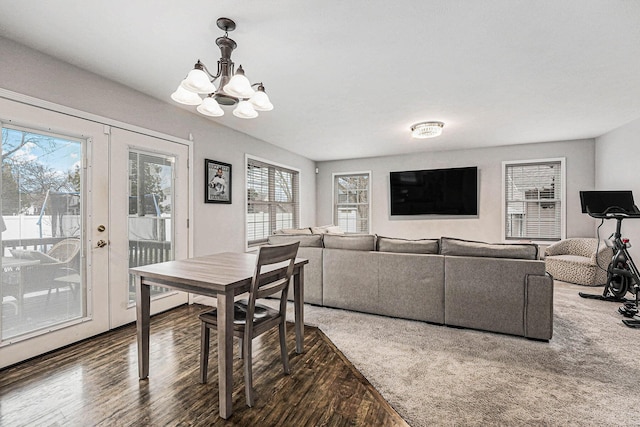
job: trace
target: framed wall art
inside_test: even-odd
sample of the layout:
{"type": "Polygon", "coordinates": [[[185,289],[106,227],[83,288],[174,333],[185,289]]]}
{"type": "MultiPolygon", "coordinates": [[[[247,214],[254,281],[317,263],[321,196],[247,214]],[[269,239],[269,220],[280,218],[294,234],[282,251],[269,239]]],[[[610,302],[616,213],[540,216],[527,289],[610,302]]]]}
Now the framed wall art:
{"type": "Polygon", "coordinates": [[[205,159],[205,203],[221,203],[232,204],[232,181],[232,166],[229,164],[209,159],[205,159]]]}

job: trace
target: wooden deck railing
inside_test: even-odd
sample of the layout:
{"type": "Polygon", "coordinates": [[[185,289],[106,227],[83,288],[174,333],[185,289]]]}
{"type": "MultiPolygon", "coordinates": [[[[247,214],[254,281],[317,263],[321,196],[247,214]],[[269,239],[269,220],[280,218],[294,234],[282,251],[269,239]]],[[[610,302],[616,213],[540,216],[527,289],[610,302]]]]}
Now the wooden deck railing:
{"type": "MultiPolygon", "coordinates": [[[[149,241],[131,240],[129,243],[129,265],[133,267],[167,261],[171,259],[172,246],[170,241],[149,241]]],[[[7,249],[24,249],[37,250],[45,253],[53,246],[67,237],[48,237],[46,238],[16,239],[6,240],[2,240],[2,254],[7,249]]]]}
{"type": "Polygon", "coordinates": [[[151,241],[129,240],[129,267],[147,265],[167,261],[171,259],[172,249],[172,245],[170,241],[151,241]]]}
{"type": "MultiPolygon", "coordinates": [[[[129,240],[129,267],[135,267],[172,260],[172,245],[170,241],[129,240]]],[[[133,275],[129,274],[129,290],[131,298],[135,298],[135,281],[133,275]]],[[[152,285],[151,290],[152,295],[158,294],[164,292],[166,288],[152,285]]]]}
{"type": "MultiPolygon", "coordinates": [[[[168,241],[129,240],[129,266],[131,267],[152,264],[167,261],[172,259],[172,243],[168,241]]],[[[7,249],[28,249],[41,251],[46,253],[54,245],[60,241],[65,239],[65,237],[49,237],[45,238],[19,239],[4,240],[1,242],[2,254],[8,256],[7,249]]],[[[135,282],[130,278],[129,289],[135,294],[135,282]]],[[[159,289],[152,289],[152,292],[157,293],[162,292],[164,288],[157,287],[159,289]]]]}
{"type": "Polygon", "coordinates": [[[4,257],[6,249],[25,249],[38,250],[46,253],[52,246],[61,241],[67,237],[49,237],[45,238],[17,239],[2,240],[2,253],[4,257]]]}

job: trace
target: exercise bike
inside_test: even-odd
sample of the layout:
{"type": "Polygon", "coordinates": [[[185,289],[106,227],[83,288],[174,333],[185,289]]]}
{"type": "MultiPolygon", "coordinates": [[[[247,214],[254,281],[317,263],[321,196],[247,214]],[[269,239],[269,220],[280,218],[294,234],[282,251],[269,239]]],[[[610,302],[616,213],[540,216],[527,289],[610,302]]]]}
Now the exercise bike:
{"type": "Polygon", "coordinates": [[[587,294],[580,292],[580,296],[586,298],[592,298],[609,301],[623,302],[624,304],[618,309],[619,313],[626,317],[622,322],[629,327],[640,328],[639,306],[640,292],[640,273],[628,251],[630,244],[629,239],[622,238],[621,231],[622,220],[629,218],[640,218],[640,212],[637,212],[637,208],[630,212],[616,206],[610,206],[601,213],[592,213],[587,206],[587,213],[592,217],[604,220],[616,219],[616,231],[609,238],[614,252],[612,259],[607,268],[607,281],[602,295],[587,294]],[[624,297],[629,292],[635,296],[634,300],[629,300],[624,297]]]}

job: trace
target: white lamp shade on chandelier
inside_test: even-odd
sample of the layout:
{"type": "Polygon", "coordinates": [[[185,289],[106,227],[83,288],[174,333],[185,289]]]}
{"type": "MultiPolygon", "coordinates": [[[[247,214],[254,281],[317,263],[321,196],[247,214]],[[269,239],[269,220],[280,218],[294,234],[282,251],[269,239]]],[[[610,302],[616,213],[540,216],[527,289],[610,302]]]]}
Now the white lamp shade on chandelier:
{"type": "Polygon", "coordinates": [[[199,60],[171,96],[174,101],[186,105],[197,106],[196,110],[201,114],[212,117],[219,117],[224,115],[224,111],[221,106],[237,105],[233,112],[234,116],[247,119],[258,117],[258,111],[270,111],[274,108],[266,93],[262,83],[251,83],[245,74],[241,65],[234,73],[234,64],[231,58],[231,52],[237,47],[236,42],[227,36],[227,31],[235,30],[235,22],[227,18],[218,18],[217,23],[218,27],[225,31],[225,36],[217,38],[216,43],[221,52],[221,57],[218,61],[218,71],[214,76],[199,60]],[[217,80],[218,87],[213,83],[217,80]],[[258,86],[257,90],[253,89],[258,86]]]}
{"type": "Polygon", "coordinates": [[[250,82],[246,76],[245,78],[244,71],[240,65],[236,73],[224,87],[224,91],[229,95],[239,98],[249,98],[253,96],[255,92],[252,87],[250,82]]]}
{"type": "Polygon", "coordinates": [[[192,69],[188,74],[186,78],[181,83],[181,87],[189,91],[196,93],[203,94],[207,94],[215,92],[216,88],[210,80],[206,73],[200,69],[192,69]]]}
{"type": "Polygon", "coordinates": [[[172,92],[171,98],[175,101],[182,104],[189,105],[199,105],[203,102],[201,97],[196,93],[185,89],[181,84],[173,94],[172,92]]]}
{"type": "Polygon", "coordinates": [[[239,118],[243,118],[248,119],[257,117],[258,113],[255,109],[252,103],[246,100],[243,100],[238,103],[237,107],[233,110],[233,115],[239,118]]]}
{"type": "Polygon", "coordinates": [[[218,103],[213,97],[209,96],[203,100],[201,104],[197,107],[197,111],[202,114],[213,117],[219,117],[225,114],[224,112],[218,103]]]}
{"type": "Polygon", "coordinates": [[[261,84],[258,89],[250,99],[250,101],[253,105],[254,109],[258,111],[270,111],[273,109],[273,105],[270,101],[267,95],[264,91],[264,89],[261,84]]]}

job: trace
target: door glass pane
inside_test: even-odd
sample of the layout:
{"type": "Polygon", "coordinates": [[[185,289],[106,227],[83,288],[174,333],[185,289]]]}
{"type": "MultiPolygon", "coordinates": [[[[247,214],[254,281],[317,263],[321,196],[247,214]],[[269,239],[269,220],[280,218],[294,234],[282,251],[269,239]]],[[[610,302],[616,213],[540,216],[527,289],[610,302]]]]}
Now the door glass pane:
{"type": "MultiPolygon", "coordinates": [[[[165,156],[130,150],[129,155],[129,214],[128,223],[129,245],[129,268],[173,260],[174,254],[172,227],[172,220],[174,185],[174,170],[175,158],[171,156],[165,156]]],[[[129,305],[135,304],[135,284],[133,275],[129,275],[129,305]]],[[[165,288],[153,286],[151,290],[153,298],[169,291],[165,288]]]]}
{"type": "Polygon", "coordinates": [[[25,334],[31,334],[38,331],[45,333],[53,327],[84,317],[86,309],[83,281],[82,255],[82,197],[83,169],[81,164],[83,143],[65,136],[49,134],[16,127],[2,127],[2,174],[0,182],[2,196],[0,207],[2,215],[0,223],[2,249],[0,290],[2,298],[1,313],[1,339],[6,340],[25,334]]]}

